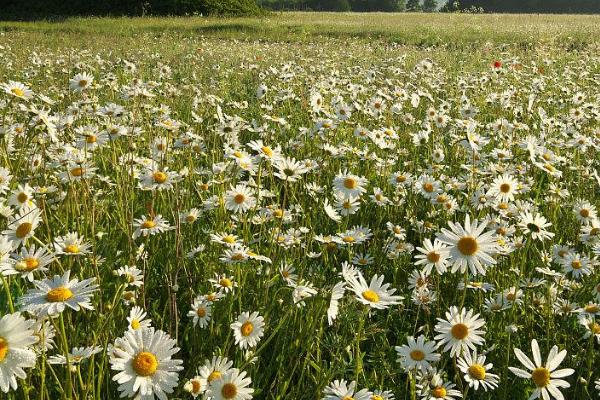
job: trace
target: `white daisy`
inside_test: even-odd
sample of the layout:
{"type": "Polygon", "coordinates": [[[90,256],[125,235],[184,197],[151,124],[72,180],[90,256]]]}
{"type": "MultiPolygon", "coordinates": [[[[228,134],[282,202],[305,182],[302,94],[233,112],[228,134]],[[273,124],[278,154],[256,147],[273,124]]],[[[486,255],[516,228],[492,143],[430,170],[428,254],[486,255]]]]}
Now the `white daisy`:
{"type": "Polygon", "coordinates": [[[119,384],[118,389],[122,397],[134,397],[146,400],[151,400],[155,397],[166,400],[168,393],[172,393],[178,382],[178,371],[182,370],[182,360],[170,358],[180,350],[176,345],[176,341],[163,331],[152,328],[144,328],[127,332],[123,336],[116,339],[112,350],[110,359],[111,369],[118,372],[112,379],[119,384]]]}
{"type": "Polygon", "coordinates": [[[23,368],[33,368],[36,363],[36,353],[32,350],[32,346],[39,341],[33,328],[35,320],[27,320],[19,313],[5,314],[0,320],[0,390],[5,393],[17,389],[17,378],[22,379],[26,379],[26,373],[23,368]]]}
{"type": "Polygon", "coordinates": [[[492,256],[497,250],[497,242],[494,232],[490,231],[483,233],[486,227],[485,223],[478,224],[476,219],[472,223],[468,214],[465,219],[464,228],[457,223],[449,222],[450,230],[442,228],[441,233],[438,238],[441,242],[449,245],[450,257],[452,264],[452,272],[460,271],[461,273],[465,273],[468,267],[473,276],[479,274],[485,275],[487,266],[496,264],[496,260],[492,256]]]}
{"type": "Polygon", "coordinates": [[[22,310],[29,312],[39,317],[49,316],[53,316],[63,312],[67,306],[76,311],[82,309],[93,310],[94,308],[91,303],[91,298],[94,292],[98,289],[98,285],[93,284],[96,278],[91,278],[80,281],[77,279],[70,279],[70,270],[66,270],[63,276],[56,275],[51,279],[46,279],[39,281],[32,281],[36,289],[31,289],[19,299],[22,310]]]}
{"type": "Polygon", "coordinates": [[[438,346],[445,345],[443,351],[450,351],[450,356],[458,355],[464,350],[470,349],[475,350],[477,345],[481,345],[484,341],[482,335],[486,332],[483,328],[485,324],[484,320],[479,318],[479,314],[474,314],[472,310],[468,310],[461,308],[459,312],[458,307],[452,306],[446,314],[446,319],[438,318],[438,322],[435,327],[435,331],[439,334],[434,337],[438,342],[438,346]]]}
{"type": "Polygon", "coordinates": [[[264,334],[264,319],[258,312],[254,312],[251,314],[248,312],[244,312],[239,315],[236,321],[230,325],[230,326],[234,333],[235,343],[240,346],[241,349],[251,348],[256,346],[264,334]]]}
{"type": "Polygon", "coordinates": [[[559,389],[571,387],[567,381],[560,379],[571,375],[575,372],[573,369],[564,369],[556,370],[567,354],[567,350],[563,350],[559,352],[557,346],[553,346],[549,354],[545,364],[543,364],[537,340],[533,338],[531,345],[533,356],[533,362],[519,349],[515,347],[514,352],[517,358],[529,371],[529,372],[519,368],[509,367],[509,370],[521,378],[531,379],[537,387],[529,398],[534,399],[541,397],[545,400],[552,398],[559,400],[564,400],[564,396],[559,389]]]}
{"type": "Polygon", "coordinates": [[[420,370],[425,371],[431,368],[431,364],[438,362],[442,358],[440,354],[435,352],[437,345],[434,341],[426,341],[425,336],[421,335],[416,340],[411,336],[407,336],[407,345],[395,346],[395,350],[397,353],[399,358],[396,360],[400,363],[401,367],[407,371],[420,370]]]}

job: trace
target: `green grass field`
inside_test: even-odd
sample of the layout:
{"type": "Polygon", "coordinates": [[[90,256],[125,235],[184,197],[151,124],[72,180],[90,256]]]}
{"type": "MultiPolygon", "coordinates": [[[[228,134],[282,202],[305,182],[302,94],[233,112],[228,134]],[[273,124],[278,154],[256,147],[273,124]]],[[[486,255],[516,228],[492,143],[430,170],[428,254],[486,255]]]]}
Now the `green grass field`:
{"type": "Polygon", "coordinates": [[[597,265],[600,254],[600,16],[514,15],[284,13],[258,18],[78,18],[57,22],[0,22],[0,399],[74,399],[161,398],[335,400],[526,399],[530,397],[585,400],[600,396],[600,276],[597,265]]]}

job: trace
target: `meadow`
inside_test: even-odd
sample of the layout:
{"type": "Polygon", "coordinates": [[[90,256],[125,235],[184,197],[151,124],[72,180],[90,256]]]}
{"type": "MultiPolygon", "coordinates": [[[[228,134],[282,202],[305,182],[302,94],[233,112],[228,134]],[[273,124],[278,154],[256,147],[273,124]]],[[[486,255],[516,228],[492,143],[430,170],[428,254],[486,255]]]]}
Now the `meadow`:
{"type": "Polygon", "coordinates": [[[600,16],[280,13],[258,18],[75,18],[62,21],[0,22],[0,399],[251,399],[401,400],[478,399],[592,399],[600,397],[600,217],[600,16]]]}

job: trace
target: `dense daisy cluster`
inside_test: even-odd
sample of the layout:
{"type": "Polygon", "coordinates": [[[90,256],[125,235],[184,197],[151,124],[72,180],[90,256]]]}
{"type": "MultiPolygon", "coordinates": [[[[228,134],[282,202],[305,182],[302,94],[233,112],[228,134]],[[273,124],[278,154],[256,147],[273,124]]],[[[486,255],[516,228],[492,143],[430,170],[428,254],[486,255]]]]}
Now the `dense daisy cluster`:
{"type": "Polygon", "coordinates": [[[209,40],[193,37],[145,36],[140,39],[146,47],[119,45],[114,50],[19,45],[18,38],[2,36],[0,75],[0,277],[0,388],[3,398],[193,398],[239,400],[254,398],[352,400],[499,398],[585,399],[599,396],[600,366],[600,215],[600,58],[593,52],[577,54],[544,46],[530,53],[491,47],[453,52],[357,42],[348,49],[332,38],[317,44],[278,44],[209,40]]]}

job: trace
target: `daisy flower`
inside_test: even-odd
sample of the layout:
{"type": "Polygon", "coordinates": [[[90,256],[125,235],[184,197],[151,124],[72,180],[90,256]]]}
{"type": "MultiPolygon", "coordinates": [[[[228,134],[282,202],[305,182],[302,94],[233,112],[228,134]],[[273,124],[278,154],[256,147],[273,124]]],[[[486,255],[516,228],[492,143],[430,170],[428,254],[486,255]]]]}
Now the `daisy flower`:
{"type": "Polygon", "coordinates": [[[416,266],[423,265],[423,272],[428,276],[435,267],[437,273],[441,275],[446,272],[447,268],[448,260],[450,256],[448,246],[436,239],[432,243],[430,239],[425,239],[423,243],[423,247],[415,247],[421,254],[416,255],[415,257],[418,261],[414,262],[416,266]]]}
{"type": "Polygon", "coordinates": [[[488,195],[494,197],[498,201],[505,203],[507,203],[514,200],[514,196],[518,189],[518,182],[512,177],[508,173],[503,175],[495,178],[488,192],[488,195]]]}
{"type": "Polygon", "coordinates": [[[27,248],[23,246],[18,253],[13,253],[11,256],[9,266],[3,270],[0,266],[0,269],[3,275],[8,275],[19,274],[23,279],[27,279],[31,282],[34,278],[34,273],[42,273],[48,271],[47,265],[48,265],[54,261],[54,256],[43,247],[37,248],[34,244],[31,247],[27,248]]]}
{"type": "Polygon", "coordinates": [[[72,349],[69,353],[67,357],[61,354],[56,355],[48,357],[47,362],[54,365],[66,365],[67,363],[70,365],[76,365],[89,358],[93,355],[101,352],[103,348],[99,346],[93,346],[91,347],[76,347],[72,349]]]}
{"type": "Polygon", "coordinates": [[[237,282],[235,282],[233,276],[228,276],[224,274],[223,275],[215,274],[215,278],[209,280],[212,284],[217,290],[222,293],[226,293],[233,292],[234,288],[237,286],[237,282]]]}
{"type": "Polygon", "coordinates": [[[372,308],[379,309],[384,309],[392,305],[397,304],[404,298],[400,296],[394,296],[396,289],[389,289],[390,284],[383,284],[384,279],[384,275],[374,275],[369,284],[366,281],[362,274],[359,272],[356,276],[356,278],[348,281],[349,286],[349,290],[353,291],[357,300],[366,305],[372,308]]]}
{"type": "Polygon", "coordinates": [[[33,91],[28,87],[20,82],[14,81],[10,81],[7,83],[3,83],[1,86],[5,93],[20,99],[29,100],[33,95],[33,91]]]}
{"type": "Polygon", "coordinates": [[[93,84],[94,77],[85,72],[77,74],[72,78],[71,78],[69,82],[69,86],[71,90],[77,92],[81,92],[87,89],[93,84]]]}
{"type": "Polygon", "coordinates": [[[251,379],[246,376],[246,372],[234,368],[225,374],[219,379],[212,380],[208,385],[206,393],[206,397],[215,400],[247,400],[252,398],[253,389],[248,386],[251,384],[251,379]]]}
{"type": "Polygon", "coordinates": [[[472,310],[459,309],[453,305],[446,314],[446,319],[438,318],[438,322],[435,327],[435,331],[439,334],[434,337],[440,347],[445,345],[443,351],[450,351],[451,356],[459,355],[461,351],[469,349],[475,350],[477,345],[481,345],[484,341],[482,335],[486,332],[483,328],[485,324],[484,320],[479,318],[479,314],[474,314],[472,310]]]}
{"type": "Polygon", "coordinates": [[[528,211],[526,211],[519,216],[518,225],[525,234],[529,234],[534,240],[538,240],[543,241],[554,237],[554,233],[545,230],[553,224],[547,222],[546,218],[541,215],[537,212],[535,215],[528,211]]]}
{"type": "Polygon", "coordinates": [[[122,397],[133,397],[150,400],[155,396],[161,399],[166,399],[168,393],[172,393],[178,382],[178,371],[182,370],[182,360],[170,358],[180,350],[176,345],[176,341],[163,331],[152,328],[145,328],[132,331],[127,331],[124,336],[116,339],[112,350],[110,359],[111,369],[118,372],[113,376],[113,380],[119,384],[118,389],[122,397]]]}
{"type": "Polygon", "coordinates": [[[193,398],[195,398],[202,394],[206,391],[208,385],[207,381],[199,376],[195,376],[195,377],[190,379],[184,384],[183,389],[187,392],[191,394],[193,398]]]}
{"type": "Polygon", "coordinates": [[[367,183],[367,179],[356,175],[350,174],[346,171],[337,174],[333,181],[334,190],[338,193],[340,193],[347,197],[350,196],[357,197],[366,192],[365,186],[367,183]]]}
{"type": "Polygon", "coordinates": [[[448,382],[444,382],[440,375],[436,373],[425,385],[421,384],[417,385],[420,395],[423,400],[453,400],[456,398],[461,398],[462,396],[461,392],[455,389],[454,390],[455,384],[448,382]]]}
{"type": "Polygon", "coordinates": [[[22,310],[29,312],[39,317],[54,316],[64,311],[66,307],[79,311],[81,308],[89,310],[93,310],[94,308],[91,303],[91,298],[94,292],[98,289],[98,285],[93,284],[96,278],[91,278],[80,281],[77,279],[70,279],[71,270],[66,270],[63,276],[56,275],[51,279],[46,279],[39,281],[32,281],[36,289],[31,289],[19,299],[22,310]]]}
{"type": "Polygon", "coordinates": [[[150,235],[155,235],[173,229],[169,224],[167,220],[160,215],[152,216],[147,217],[143,216],[138,219],[134,219],[133,227],[135,230],[132,236],[134,240],[141,236],[146,237],[150,235]]]}
{"type": "Polygon", "coordinates": [[[129,315],[127,318],[128,326],[128,330],[134,330],[143,329],[151,327],[151,320],[146,318],[148,314],[142,308],[138,306],[134,306],[130,311],[129,315]]]}
{"type": "Polygon", "coordinates": [[[59,255],[72,256],[84,255],[90,253],[90,245],[84,241],[84,238],[79,236],[78,232],[70,232],[63,236],[56,237],[54,242],[55,254],[59,255]]]}
{"type": "Polygon", "coordinates": [[[27,376],[24,368],[33,368],[36,363],[36,353],[32,350],[32,346],[39,341],[33,328],[35,320],[27,320],[19,313],[5,314],[0,320],[0,390],[5,393],[17,389],[17,378],[25,380],[27,376]]]}
{"type": "Polygon", "coordinates": [[[593,270],[593,265],[588,257],[582,256],[576,253],[568,253],[562,258],[561,263],[565,274],[570,273],[574,279],[580,279],[584,276],[592,274],[593,270]]]}
{"type": "Polygon", "coordinates": [[[236,322],[232,323],[230,326],[234,333],[235,343],[240,346],[241,349],[251,348],[256,346],[264,334],[264,319],[258,312],[254,312],[251,314],[248,312],[244,312],[237,318],[236,322]]]}
{"type": "Polygon", "coordinates": [[[465,351],[461,357],[456,361],[459,368],[464,374],[465,381],[477,391],[480,387],[485,390],[498,388],[499,376],[488,372],[494,366],[491,363],[485,364],[486,359],[485,355],[478,355],[477,350],[474,350],[472,355],[470,351],[465,351]]]}
{"type": "Polygon", "coordinates": [[[243,213],[251,209],[256,205],[257,201],[252,192],[246,185],[238,185],[226,192],[225,199],[225,207],[226,209],[235,213],[243,213]]]}
{"type": "Polygon", "coordinates": [[[357,382],[353,381],[349,383],[345,380],[335,380],[325,387],[323,392],[324,396],[321,400],[346,400],[350,399],[357,400],[370,400],[372,393],[367,389],[356,390],[356,383],[357,382]]]}
{"type": "Polygon", "coordinates": [[[32,208],[24,207],[15,215],[9,217],[7,229],[1,233],[6,236],[8,240],[13,241],[17,245],[22,243],[34,235],[35,230],[41,221],[41,211],[37,208],[32,208]]]}
{"type": "Polygon", "coordinates": [[[119,276],[124,277],[126,281],[128,286],[141,287],[143,284],[144,275],[143,277],[143,271],[136,267],[132,266],[125,265],[125,266],[119,268],[115,271],[119,276]]]}
{"type": "Polygon", "coordinates": [[[421,335],[416,340],[410,336],[407,337],[407,345],[395,346],[395,350],[397,353],[399,358],[397,360],[405,371],[419,370],[425,371],[431,368],[431,364],[438,362],[442,358],[440,354],[435,352],[437,345],[434,341],[426,341],[425,336],[421,335]]]}
{"type": "Polygon", "coordinates": [[[328,323],[330,327],[333,323],[337,317],[339,309],[338,305],[340,300],[343,296],[345,291],[345,282],[339,282],[334,285],[331,291],[331,296],[328,309],[327,308],[327,313],[328,323]]]}
{"type": "Polygon", "coordinates": [[[199,325],[200,328],[206,328],[211,319],[212,311],[212,303],[202,300],[204,299],[195,298],[191,306],[192,308],[189,312],[188,310],[187,316],[193,318],[193,326],[199,325]]]}
{"type": "Polygon", "coordinates": [[[536,387],[529,399],[536,399],[541,397],[545,400],[552,398],[559,400],[563,400],[565,396],[560,392],[560,388],[567,388],[571,386],[567,381],[560,379],[571,375],[575,372],[573,369],[564,369],[556,370],[567,355],[567,351],[563,350],[559,352],[557,346],[553,346],[544,365],[536,338],[532,339],[531,345],[533,356],[533,362],[519,349],[515,347],[514,352],[517,358],[529,371],[513,367],[509,367],[510,371],[519,377],[532,380],[536,387]]]}
{"type": "Polygon", "coordinates": [[[308,172],[308,169],[304,163],[293,158],[281,157],[274,160],[274,166],[277,171],[272,174],[276,177],[284,181],[291,182],[295,182],[299,180],[302,176],[308,172]]]}
{"type": "Polygon", "coordinates": [[[215,380],[221,379],[223,375],[225,375],[232,370],[233,362],[229,360],[225,357],[217,356],[213,356],[211,360],[205,360],[205,364],[200,367],[198,371],[198,375],[209,383],[215,380]]]}
{"type": "Polygon", "coordinates": [[[473,275],[481,274],[485,275],[487,266],[496,264],[496,260],[491,256],[497,251],[497,242],[494,232],[490,231],[483,233],[486,227],[486,223],[478,224],[477,219],[472,222],[468,214],[465,219],[464,228],[457,223],[449,222],[450,230],[442,228],[441,233],[437,239],[443,243],[449,245],[450,262],[452,262],[452,272],[460,271],[461,273],[465,273],[468,267],[473,275]]]}

